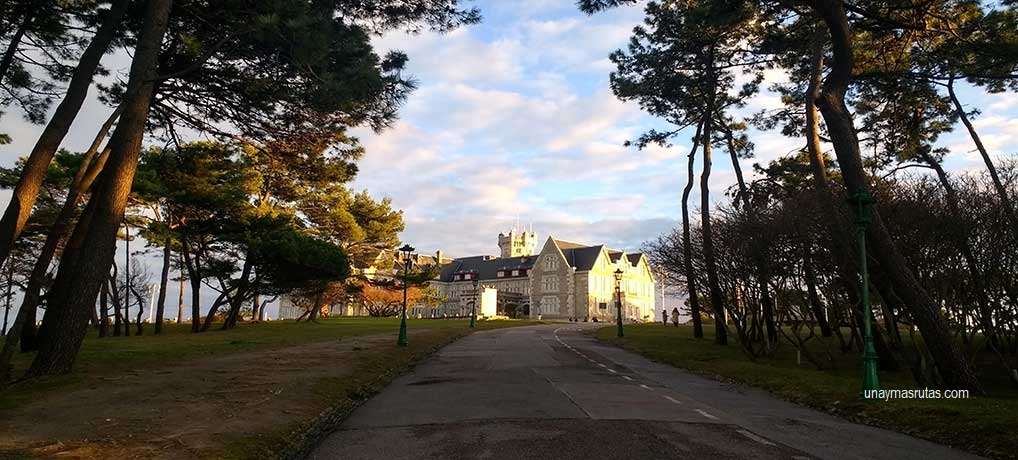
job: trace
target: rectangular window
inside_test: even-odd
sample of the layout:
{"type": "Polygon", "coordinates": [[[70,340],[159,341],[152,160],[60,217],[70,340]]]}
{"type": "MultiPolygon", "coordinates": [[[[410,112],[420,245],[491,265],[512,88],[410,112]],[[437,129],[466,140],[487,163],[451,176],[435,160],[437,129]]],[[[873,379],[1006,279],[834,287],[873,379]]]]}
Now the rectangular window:
{"type": "Polygon", "coordinates": [[[498,271],[497,273],[497,277],[501,278],[505,276],[505,272],[503,271],[498,271]]]}
{"type": "Polygon", "coordinates": [[[512,276],[518,276],[520,275],[520,271],[518,270],[512,270],[512,276]]]}
{"type": "Polygon", "coordinates": [[[559,314],[559,298],[556,296],[549,296],[541,298],[541,312],[545,314],[559,314]]]}
{"type": "Polygon", "coordinates": [[[558,275],[547,275],[542,278],[543,292],[559,292],[558,279],[558,275]]]}
{"type": "Polygon", "coordinates": [[[544,268],[547,270],[553,270],[557,269],[558,261],[553,257],[555,256],[550,256],[544,260],[544,268]]]}
{"type": "Polygon", "coordinates": [[[556,275],[549,275],[541,279],[543,292],[559,292],[559,277],[556,275]]]}
{"type": "Polygon", "coordinates": [[[600,310],[607,310],[607,303],[605,302],[601,302],[598,304],[600,310]]]}

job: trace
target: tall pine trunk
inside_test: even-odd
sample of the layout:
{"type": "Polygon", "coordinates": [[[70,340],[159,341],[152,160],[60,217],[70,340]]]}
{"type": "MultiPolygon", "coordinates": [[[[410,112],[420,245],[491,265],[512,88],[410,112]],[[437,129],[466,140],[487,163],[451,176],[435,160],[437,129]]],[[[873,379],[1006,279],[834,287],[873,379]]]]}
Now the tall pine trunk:
{"type": "Polygon", "coordinates": [[[187,278],[191,286],[191,308],[192,312],[191,323],[191,332],[196,333],[201,332],[201,321],[200,300],[201,278],[200,267],[197,253],[193,256],[187,241],[181,239],[181,252],[187,272],[187,278]]]}
{"type": "Polygon", "coordinates": [[[7,274],[5,300],[5,311],[4,315],[3,326],[0,330],[0,336],[7,336],[9,314],[12,307],[13,293],[13,266],[9,266],[7,269],[7,274]]]}
{"type": "MultiPolygon", "coordinates": [[[[824,156],[821,147],[819,131],[819,120],[817,102],[820,96],[823,78],[824,60],[824,46],[827,37],[826,28],[822,25],[817,25],[814,32],[811,76],[805,99],[806,117],[807,150],[814,178],[816,197],[827,211],[821,218],[832,236],[833,244],[831,248],[841,281],[851,302],[851,315],[852,341],[858,335],[855,320],[861,313],[861,302],[859,298],[858,284],[853,285],[852,280],[858,280],[857,272],[859,267],[850,247],[853,236],[845,230],[851,226],[838,212],[827,174],[824,156]]],[[[883,346],[884,340],[878,328],[874,328],[873,333],[880,368],[884,370],[894,370],[898,368],[897,361],[888,347],[883,346]]],[[[832,329],[834,334],[841,338],[840,323],[836,323],[832,329]]],[[[871,276],[870,281],[876,284],[883,281],[879,276],[871,276]]]]}
{"type": "Polygon", "coordinates": [[[109,320],[109,306],[108,301],[109,293],[108,284],[104,283],[102,288],[100,291],[100,325],[98,335],[100,338],[108,336],[109,320]]]}
{"type": "Polygon", "coordinates": [[[196,333],[202,331],[200,303],[201,295],[200,296],[201,284],[200,278],[193,277],[189,276],[191,288],[191,308],[192,312],[191,325],[191,332],[196,333]]]}
{"type": "MultiPolygon", "coordinates": [[[[967,232],[963,232],[959,237],[961,245],[961,251],[974,286],[977,299],[979,318],[985,334],[991,339],[991,343],[996,340],[996,329],[993,324],[991,308],[991,301],[988,295],[984,279],[973,251],[967,232]]],[[[947,203],[951,213],[959,217],[963,216],[957,193],[941,163],[928,152],[921,152],[922,159],[934,169],[941,185],[944,189],[947,203]]]]}
{"type": "Polygon", "coordinates": [[[73,73],[64,96],[25,162],[22,174],[12,193],[12,197],[0,221],[0,266],[5,262],[30,215],[48,168],[56,152],[81,108],[100,62],[117,33],[129,4],[129,0],[115,0],[101,25],[84,51],[73,73]]]}
{"type": "Polygon", "coordinates": [[[698,123],[697,130],[693,140],[693,145],[688,156],[687,175],[687,181],[683,190],[682,199],[683,248],[684,268],[687,285],[688,298],[694,329],[694,338],[703,338],[703,328],[696,282],[696,277],[693,266],[688,201],[694,183],[694,168],[695,154],[700,141],[700,137],[702,130],[702,123],[698,123]]]}
{"type": "Polygon", "coordinates": [[[114,313],[114,325],[113,336],[118,338],[121,334],[122,321],[123,317],[121,310],[121,303],[119,289],[117,282],[117,276],[116,265],[113,263],[113,273],[107,280],[107,285],[111,295],[110,299],[113,305],[114,313]]]}
{"type": "Polygon", "coordinates": [[[715,334],[715,343],[727,346],[727,324],[723,297],[718,278],[714,252],[710,210],[710,199],[709,180],[711,172],[712,162],[711,156],[716,92],[714,84],[714,73],[713,50],[710,50],[707,65],[708,73],[706,80],[710,82],[703,114],[701,142],[703,149],[703,167],[700,178],[701,220],[701,226],[703,242],[703,255],[707,273],[709,295],[714,316],[715,334]]]}
{"type": "Polygon", "coordinates": [[[207,331],[210,327],[216,316],[216,314],[223,304],[228,303],[230,299],[229,288],[225,288],[223,292],[221,292],[208,311],[201,326],[201,332],[207,331]]]}
{"type": "Polygon", "coordinates": [[[170,268],[172,255],[171,242],[168,237],[164,242],[162,267],[158,295],[155,307],[156,309],[154,331],[156,335],[161,334],[162,329],[169,277],[170,268]]]}
{"type": "MultiPolygon", "coordinates": [[[[755,263],[757,274],[757,281],[766,329],[768,342],[771,346],[777,342],[778,336],[774,312],[774,303],[770,291],[770,277],[766,257],[761,254],[755,263]]],[[[736,176],[739,193],[745,211],[755,223],[758,219],[758,215],[752,204],[739,161],[733,134],[730,127],[725,127],[725,136],[730,157],[736,176]]],[[[764,246],[755,248],[766,253],[766,243],[761,243],[758,239],[753,246],[764,246]]]]}
{"type": "Polygon", "coordinates": [[[975,128],[969,119],[954,89],[954,79],[953,77],[948,80],[947,88],[950,98],[955,107],[955,111],[965,126],[982,158],[993,183],[1005,212],[1013,229],[1018,233],[1018,216],[1013,203],[1007,191],[1000,178],[997,170],[989,154],[975,128]]]}
{"type": "Polygon", "coordinates": [[[807,294],[811,312],[820,329],[822,337],[832,337],[833,333],[824,308],[817,290],[817,278],[813,260],[813,253],[810,242],[806,242],[803,252],[804,276],[807,287],[807,294]]]}
{"type": "MultiPolygon", "coordinates": [[[[125,214],[123,218],[125,233],[125,266],[124,295],[123,299],[124,319],[125,328],[124,331],[124,336],[128,338],[131,334],[131,322],[129,310],[133,288],[133,280],[131,274],[130,231],[125,214]]],[[[140,301],[138,308],[142,308],[140,301]]],[[[116,247],[114,242],[114,252],[116,247]]]]}
{"type": "MultiPolygon", "coordinates": [[[[947,386],[954,389],[968,389],[981,393],[975,372],[954,340],[945,319],[939,311],[939,307],[918,282],[884,224],[878,211],[874,209],[872,223],[867,230],[874,254],[891,280],[897,293],[909,307],[926,344],[947,386]]],[[[843,3],[837,0],[817,0],[813,7],[830,32],[834,61],[817,103],[826,123],[841,169],[847,191],[852,194],[869,191],[852,117],[845,103],[845,95],[852,77],[853,61],[852,35],[843,3]]]]}
{"type": "Polygon", "coordinates": [[[829,187],[824,156],[821,147],[818,110],[816,104],[820,94],[823,79],[824,59],[824,46],[827,36],[823,25],[816,25],[814,31],[810,80],[805,95],[805,108],[807,151],[810,164],[813,171],[815,188],[825,200],[829,194],[829,187]]]}
{"type": "Polygon", "coordinates": [[[230,329],[236,326],[245,297],[247,297],[247,292],[250,286],[250,278],[252,267],[252,258],[249,253],[245,260],[240,278],[238,281],[236,291],[230,300],[230,309],[224,321],[222,328],[223,330],[230,329]]]}
{"type": "MultiPolygon", "coordinates": [[[[59,246],[67,237],[72,227],[74,215],[83,196],[102,169],[109,154],[109,149],[105,150],[97,157],[100,146],[122,110],[118,107],[103,124],[90,147],[83,157],[81,165],[73,178],[64,203],[47,235],[25,287],[21,307],[31,317],[35,317],[41,298],[41,292],[51,265],[59,246]]],[[[25,322],[20,332],[21,348],[23,352],[37,350],[37,331],[34,321],[25,322]]]]}
{"type": "Polygon", "coordinates": [[[138,310],[136,314],[135,323],[135,335],[139,336],[143,335],[143,326],[142,317],[144,310],[144,299],[133,285],[130,285],[130,289],[138,303],[138,310]]]}
{"type": "MultiPolygon", "coordinates": [[[[12,359],[18,343],[17,337],[10,337],[21,330],[25,321],[30,321],[34,322],[34,318],[28,318],[27,312],[23,311],[18,311],[5,339],[3,347],[0,351],[0,384],[6,383],[10,381],[12,377],[10,372],[11,368],[10,363],[12,359]]],[[[4,267],[8,272],[8,295],[10,296],[13,267],[4,267]]],[[[8,309],[10,302],[10,297],[8,297],[8,309]]],[[[5,317],[5,327],[6,325],[6,315],[5,317]]]]}
{"type": "Polygon", "coordinates": [[[30,376],[70,372],[87,330],[88,310],[93,308],[101,283],[106,277],[105,271],[115,254],[117,229],[123,217],[138,161],[146,124],[156,83],[159,53],[172,4],[172,0],[149,0],[146,6],[123,102],[124,111],[110,141],[111,154],[88,203],[67,245],[52,289],[40,334],[42,338],[38,352],[29,370],[30,376]]]}
{"type": "MultiPolygon", "coordinates": [[[[181,324],[183,321],[184,304],[185,294],[185,286],[186,286],[184,273],[182,269],[179,273],[178,296],[178,309],[177,316],[175,322],[177,324],[181,324]]],[[[182,266],[182,260],[181,263],[182,266]]]]}
{"type": "MultiPolygon", "coordinates": [[[[959,236],[963,256],[976,293],[978,318],[984,334],[988,339],[986,343],[987,347],[997,355],[999,361],[1005,368],[1013,383],[1018,384],[1014,368],[1003,356],[999,348],[1001,343],[996,326],[993,321],[993,309],[1000,306],[994,304],[990,297],[967,232],[959,236]]],[[[939,161],[927,152],[923,152],[922,157],[935,171],[944,190],[951,213],[961,218],[962,214],[961,207],[957,193],[948,175],[939,161]]]]}
{"type": "Polygon", "coordinates": [[[4,80],[13,63],[16,54],[21,44],[22,39],[35,18],[35,10],[37,1],[23,7],[25,11],[20,11],[14,14],[24,15],[22,20],[17,29],[9,40],[8,46],[3,55],[2,60],[0,60],[0,83],[4,80]]]}

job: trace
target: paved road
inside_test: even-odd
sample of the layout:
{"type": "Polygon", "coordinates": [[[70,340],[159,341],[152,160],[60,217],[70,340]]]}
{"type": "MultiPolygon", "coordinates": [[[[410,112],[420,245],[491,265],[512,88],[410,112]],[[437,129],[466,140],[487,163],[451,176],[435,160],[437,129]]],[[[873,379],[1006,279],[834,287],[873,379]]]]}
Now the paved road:
{"type": "Polygon", "coordinates": [[[361,407],[313,452],[310,459],[689,459],[891,459],[895,460],[978,459],[962,452],[892,432],[854,424],[773,398],[765,392],[723,384],[649,361],[632,353],[600,343],[578,331],[596,325],[579,323],[502,329],[473,334],[439,351],[361,407]]]}

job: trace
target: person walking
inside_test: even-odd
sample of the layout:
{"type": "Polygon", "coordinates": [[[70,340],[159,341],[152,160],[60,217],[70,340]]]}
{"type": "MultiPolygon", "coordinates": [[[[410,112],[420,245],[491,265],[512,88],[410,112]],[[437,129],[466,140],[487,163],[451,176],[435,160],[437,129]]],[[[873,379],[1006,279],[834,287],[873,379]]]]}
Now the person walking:
{"type": "Polygon", "coordinates": [[[676,307],[672,309],[671,314],[671,319],[674,326],[677,327],[679,323],[679,312],[677,308],[678,307],[676,307]]]}
{"type": "Polygon", "coordinates": [[[667,326],[668,322],[668,314],[667,309],[663,309],[662,312],[662,317],[663,325],[667,326]]]}

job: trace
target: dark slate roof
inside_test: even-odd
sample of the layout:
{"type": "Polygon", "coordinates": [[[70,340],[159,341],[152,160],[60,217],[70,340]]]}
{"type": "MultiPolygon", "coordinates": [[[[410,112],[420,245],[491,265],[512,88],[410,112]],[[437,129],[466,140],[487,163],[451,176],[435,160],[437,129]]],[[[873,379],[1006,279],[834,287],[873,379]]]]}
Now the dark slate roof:
{"type": "Polygon", "coordinates": [[[639,262],[640,258],[642,257],[642,253],[636,253],[634,254],[627,254],[627,257],[631,265],[636,266],[639,262]]]}
{"type": "Polygon", "coordinates": [[[464,272],[478,272],[480,280],[501,279],[506,278],[497,278],[497,272],[501,269],[514,269],[521,268],[528,269],[532,267],[538,256],[531,256],[508,258],[495,258],[491,256],[474,256],[454,260],[450,263],[444,266],[438,279],[443,282],[453,282],[453,274],[464,272]]]}
{"type": "Polygon", "coordinates": [[[578,243],[571,242],[563,240],[554,240],[555,244],[559,247],[560,250],[572,249],[583,248],[588,247],[588,246],[578,243]]]}
{"type": "Polygon", "coordinates": [[[574,267],[579,271],[588,271],[592,269],[604,245],[596,246],[561,248],[570,266],[574,267]]]}
{"type": "MultiPolygon", "coordinates": [[[[497,271],[504,269],[531,269],[539,256],[532,255],[523,257],[507,258],[496,258],[492,256],[476,256],[456,259],[444,266],[438,279],[443,282],[452,282],[454,274],[468,272],[478,272],[480,280],[503,279],[497,277],[497,271]]],[[[604,245],[588,246],[562,240],[553,240],[566,258],[568,264],[580,271],[587,271],[592,270],[602,250],[607,250],[613,263],[617,263],[624,254],[627,258],[628,262],[633,265],[638,264],[642,253],[626,254],[621,251],[605,248],[604,245]]]]}

